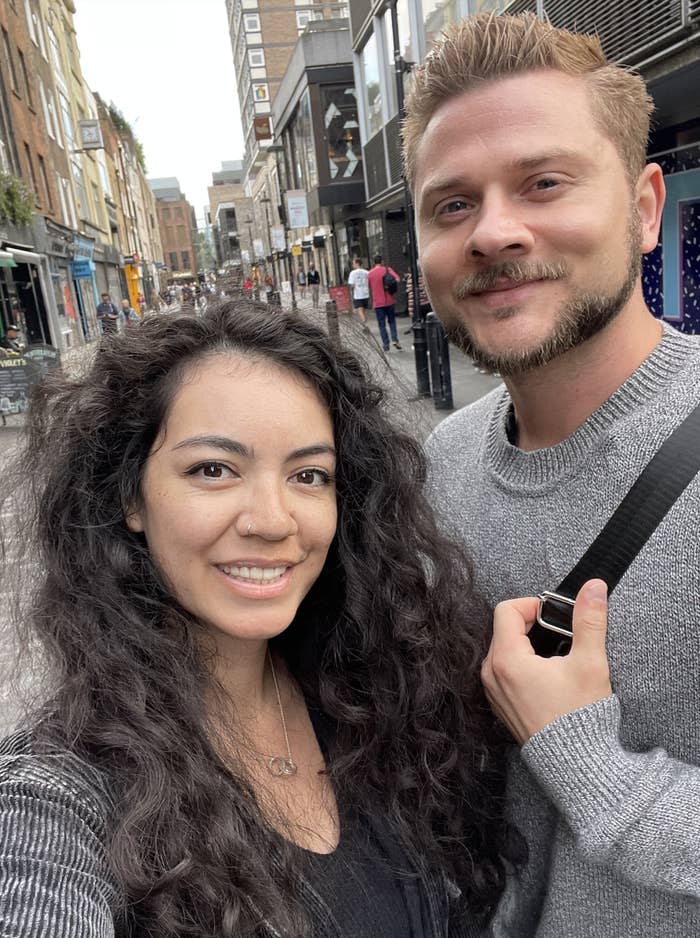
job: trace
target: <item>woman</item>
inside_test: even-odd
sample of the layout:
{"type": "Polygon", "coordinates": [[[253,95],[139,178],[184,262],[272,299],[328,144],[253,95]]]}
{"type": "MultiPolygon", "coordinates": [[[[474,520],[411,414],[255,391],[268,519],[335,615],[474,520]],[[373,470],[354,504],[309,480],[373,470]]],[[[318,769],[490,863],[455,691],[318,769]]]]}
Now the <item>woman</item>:
{"type": "Polygon", "coordinates": [[[369,382],[357,359],[300,316],[245,301],[229,301],[197,318],[154,317],[101,345],[86,376],[45,388],[35,400],[24,448],[16,463],[22,492],[33,482],[35,539],[30,634],[43,643],[58,689],[24,730],[7,739],[0,753],[0,917],[25,938],[46,934],[95,938],[106,936],[441,936],[471,933],[493,905],[503,884],[500,754],[487,744],[491,728],[476,670],[484,649],[464,596],[468,580],[461,557],[438,534],[421,492],[425,468],[417,444],[387,423],[380,389],[369,382]]]}

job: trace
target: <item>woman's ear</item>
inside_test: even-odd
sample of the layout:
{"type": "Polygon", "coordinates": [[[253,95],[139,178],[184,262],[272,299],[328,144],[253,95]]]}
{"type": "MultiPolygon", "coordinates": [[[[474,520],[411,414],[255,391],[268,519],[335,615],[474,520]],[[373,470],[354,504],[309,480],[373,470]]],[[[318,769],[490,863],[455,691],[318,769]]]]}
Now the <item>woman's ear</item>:
{"type": "Polygon", "coordinates": [[[128,506],[124,513],[124,518],[127,528],[133,533],[143,533],[144,530],[144,526],[141,509],[133,504],[128,506]]]}

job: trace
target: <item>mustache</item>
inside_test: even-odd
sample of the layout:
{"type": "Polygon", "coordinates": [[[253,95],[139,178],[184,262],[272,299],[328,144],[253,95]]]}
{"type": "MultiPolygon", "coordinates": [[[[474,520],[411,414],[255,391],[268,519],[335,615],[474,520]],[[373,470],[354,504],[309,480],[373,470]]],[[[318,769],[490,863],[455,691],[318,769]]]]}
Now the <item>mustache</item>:
{"type": "Polygon", "coordinates": [[[468,295],[492,289],[502,280],[506,279],[515,283],[521,283],[537,280],[556,280],[565,277],[568,272],[567,266],[561,262],[531,262],[510,261],[495,265],[464,278],[460,281],[455,289],[455,294],[458,299],[465,299],[468,295]]]}

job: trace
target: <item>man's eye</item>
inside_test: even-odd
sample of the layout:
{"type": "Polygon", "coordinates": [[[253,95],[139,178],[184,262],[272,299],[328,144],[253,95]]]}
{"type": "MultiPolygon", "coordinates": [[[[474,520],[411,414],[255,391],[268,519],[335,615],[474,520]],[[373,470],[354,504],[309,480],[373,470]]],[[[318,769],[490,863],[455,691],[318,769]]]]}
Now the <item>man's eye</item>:
{"type": "Polygon", "coordinates": [[[535,188],[541,191],[545,191],[552,188],[556,187],[558,185],[558,181],[554,179],[548,178],[543,179],[539,180],[535,183],[535,188]]]}
{"type": "Polygon", "coordinates": [[[459,199],[454,199],[442,205],[439,210],[439,214],[454,214],[468,209],[468,204],[465,200],[459,199]]]}

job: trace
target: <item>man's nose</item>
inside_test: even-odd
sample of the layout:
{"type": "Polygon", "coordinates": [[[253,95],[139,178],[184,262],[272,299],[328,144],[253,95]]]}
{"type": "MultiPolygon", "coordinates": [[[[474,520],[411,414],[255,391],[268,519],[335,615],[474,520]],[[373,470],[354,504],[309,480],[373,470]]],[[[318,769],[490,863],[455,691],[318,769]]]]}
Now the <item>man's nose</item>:
{"type": "Polygon", "coordinates": [[[516,256],[528,253],[532,248],[534,239],[518,207],[504,195],[492,195],[483,199],[465,244],[465,252],[470,260],[481,259],[491,260],[503,256],[516,256]]]}

